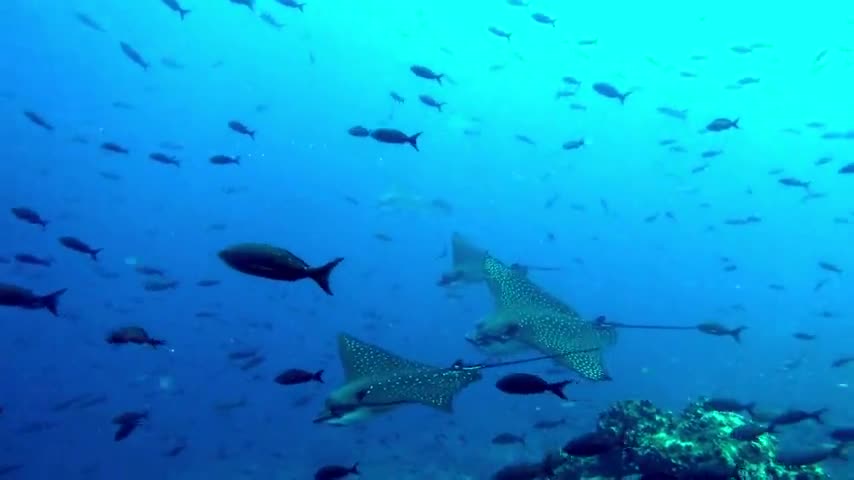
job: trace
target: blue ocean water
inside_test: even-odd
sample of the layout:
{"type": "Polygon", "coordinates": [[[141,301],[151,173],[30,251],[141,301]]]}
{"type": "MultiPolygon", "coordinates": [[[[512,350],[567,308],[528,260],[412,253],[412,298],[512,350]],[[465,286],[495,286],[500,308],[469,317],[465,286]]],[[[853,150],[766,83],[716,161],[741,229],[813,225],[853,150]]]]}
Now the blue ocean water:
{"type": "MultiPolygon", "coordinates": [[[[364,478],[486,478],[501,465],[532,458],[593,426],[598,412],[617,400],[643,398],[674,410],[701,396],[733,396],[771,408],[828,408],[830,425],[852,424],[851,366],[832,368],[832,361],[854,354],[852,344],[852,175],[838,173],[854,160],[850,89],[854,65],[854,12],[781,11],[730,3],[666,8],[666,14],[629,2],[578,5],[546,0],[519,7],[500,0],[466,2],[308,1],[302,12],[273,0],[256,0],[254,10],[225,0],[180,0],[191,12],[183,19],[159,0],[28,1],[0,4],[3,45],[0,62],[5,158],[0,164],[3,208],[29,206],[50,222],[45,229],[0,215],[1,280],[42,294],[66,287],[56,319],[45,310],[2,309],[3,366],[0,465],[21,465],[9,478],[228,478],[309,479],[320,465],[360,463],[364,478]],[[335,340],[341,331],[434,366],[488,359],[464,338],[494,307],[482,283],[443,289],[436,282],[450,267],[450,236],[456,231],[505,262],[562,267],[558,272],[531,271],[531,280],[576,308],[589,321],[601,315],[618,322],[690,326],[707,320],[746,328],[741,343],[694,332],[625,330],[604,356],[612,382],[582,382],[567,389],[571,399],[502,396],[493,385],[504,371],[491,371],[455,399],[453,415],[418,407],[405,407],[361,425],[341,429],[311,424],[329,392],[344,381],[335,340]],[[240,242],[264,242],[287,248],[313,266],[344,256],[330,279],[335,296],[327,296],[309,280],[287,284],[246,276],[227,268],[216,252],[240,242]],[[169,342],[165,348],[107,345],[107,331],[134,324],[169,342]],[[417,149],[347,134],[355,125],[421,133],[417,149]],[[326,369],[325,382],[283,388],[271,379],[286,368],[326,369]],[[150,417],[128,440],[114,442],[113,416],[132,410],[150,410],[150,417]],[[138,266],[160,267],[177,286],[161,291],[146,290],[138,266]],[[73,235],[102,250],[97,261],[59,245],[58,236],[73,235]],[[495,447],[489,439],[502,432],[527,433],[527,448],[495,447]],[[228,353],[256,348],[266,361],[246,371],[228,353]],[[598,94],[592,86],[603,81],[629,93],[624,102],[598,94]],[[424,65],[445,75],[441,83],[412,75],[411,65],[424,65]],[[20,252],[51,258],[50,268],[14,262],[20,252]],[[738,119],[738,128],[712,133],[705,128],[715,118],[738,119]],[[565,429],[530,431],[537,420],[567,418],[565,429]],[[144,70],[121,51],[120,42],[133,46],[150,66],[144,70]],[[258,131],[254,141],[227,128],[235,119],[258,131]],[[150,161],[153,151],[176,155],[180,168],[150,161]],[[240,165],[211,165],[212,155],[240,156],[240,165]],[[23,112],[35,112],[54,128],[51,132],[32,123],[23,112]],[[418,101],[421,94],[446,102],[441,112],[418,101]],[[530,18],[537,11],[557,20],[553,27],[530,18]],[[105,141],[122,145],[127,155],[102,150],[105,141]],[[259,18],[264,12],[285,26],[277,29],[259,18]],[[488,31],[490,25],[511,33],[510,41],[488,31]],[[662,106],[684,113],[684,119],[660,113],[662,106]],[[810,183],[807,188],[783,184],[787,178],[810,183]],[[563,143],[581,139],[581,149],[563,149],[563,143]],[[814,334],[814,341],[792,338],[795,332],[814,334]],[[757,222],[734,226],[732,219],[758,218],[757,222]],[[96,22],[101,30],[80,22],[80,14],[96,22]],[[59,404],[79,396],[84,399],[65,409],[59,404]],[[217,286],[199,287],[203,279],[220,280],[217,286]],[[180,455],[163,455],[184,444],[180,455]]],[[[830,426],[803,424],[781,436],[781,441],[822,444],[830,426]]],[[[543,373],[548,363],[515,368],[543,373]]],[[[827,464],[845,479],[846,463],[827,464]]]]}

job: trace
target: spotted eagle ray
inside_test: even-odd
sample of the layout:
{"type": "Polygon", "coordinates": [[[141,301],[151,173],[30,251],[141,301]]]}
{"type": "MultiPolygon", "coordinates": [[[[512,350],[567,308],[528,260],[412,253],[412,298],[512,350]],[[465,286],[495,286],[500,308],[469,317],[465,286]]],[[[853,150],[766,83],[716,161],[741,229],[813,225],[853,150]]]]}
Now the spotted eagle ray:
{"type": "Polygon", "coordinates": [[[495,312],[478,324],[474,333],[466,339],[483,350],[495,354],[513,353],[532,348],[546,355],[555,355],[560,352],[583,351],[559,356],[556,361],[591,380],[610,380],[602,360],[602,350],[616,342],[616,329],[610,325],[596,324],[584,321],[576,311],[532,282],[528,278],[487,254],[484,260],[483,270],[487,284],[495,300],[495,312]]]}
{"type": "MultiPolygon", "coordinates": [[[[452,266],[450,271],[443,274],[438,282],[438,286],[446,286],[454,284],[482,282],[486,280],[486,273],[484,269],[484,262],[489,255],[487,250],[476,246],[458,232],[453,232],[451,242],[451,248],[452,266]]],[[[515,263],[509,267],[525,277],[529,270],[550,271],[559,271],[560,267],[538,266],[515,263]]]]}
{"type": "Polygon", "coordinates": [[[563,352],[552,355],[488,364],[465,365],[459,360],[448,368],[437,367],[406,359],[383,349],[345,334],[340,334],[338,338],[339,354],[345,371],[346,383],[331,393],[326,400],[325,407],[313,422],[341,426],[345,426],[365,420],[403,405],[420,404],[448,413],[453,411],[453,399],[464,388],[482,378],[480,370],[554,358],[568,354],[563,352]]]}
{"type": "Polygon", "coordinates": [[[338,336],[339,353],[347,382],[328,396],[324,410],[313,422],[344,426],[358,422],[405,404],[422,404],[446,412],[452,412],[452,403],[454,396],[467,386],[482,378],[478,369],[452,369],[437,367],[409,360],[345,334],[338,336]]]}

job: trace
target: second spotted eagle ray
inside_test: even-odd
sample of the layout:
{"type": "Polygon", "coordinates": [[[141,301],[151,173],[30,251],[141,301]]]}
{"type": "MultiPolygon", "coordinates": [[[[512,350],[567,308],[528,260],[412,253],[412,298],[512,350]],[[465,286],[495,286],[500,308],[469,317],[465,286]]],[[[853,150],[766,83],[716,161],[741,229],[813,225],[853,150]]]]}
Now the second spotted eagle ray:
{"type": "Polygon", "coordinates": [[[466,366],[459,360],[450,368],[437,367],[407,359],[346,334],[341,334],[338,338],[340,359],[345,371],[346,383],[334,391],[327,397],[324,408],[313,422],[346,427],[407,404],[421,404],[446,412],[453,412],[453,398],[467,386],[481,379],[483,369],[536,361],[565,354],[552,355],[507,362],[466,366]]]}
{"type": "Polygon", "coordinates": [[[557,357],[556,361],[575,371],[585,378],[593,380],[610,380],[602,360],[602,350],[616,342],[616,330],[611,326],[584,321],[576,311],[555,297],[546,292],[523,275],[489,255],[484,258],[483,269],[487,284],[495,300],[495,312],[478,324],[475,331],[466,339],[489,353],[512,353],[532,348],[546,355],[555,355],[561,352],[582,351],[557,357]]]}
{"type": "MultiPolygon", "coordinates": [[[[484,262],[489,255],[486,250],[473,244],[470,240],[459,233],[453,232],[451,240],[451,254],[452,266],[450,271],[443,274],[438,282],[438,286],[447,286],[466,283],[478,283],[486,280],[486,273],[484,269],[484,262]]],[[[559,267],[538,266],[515,263],[509,267],[521,275],[526,276],[529,270],[550,271],[559,271],[559,267]]]]}

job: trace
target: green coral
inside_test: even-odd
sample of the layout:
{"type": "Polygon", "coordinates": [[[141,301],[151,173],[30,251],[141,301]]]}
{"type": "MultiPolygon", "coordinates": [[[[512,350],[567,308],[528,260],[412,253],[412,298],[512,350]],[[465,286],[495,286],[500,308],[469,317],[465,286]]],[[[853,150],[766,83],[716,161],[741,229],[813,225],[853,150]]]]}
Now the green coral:
{"type": "Polygon", "coordinates": [[[750,422],[738,413],[713,411],[702,401],[689,404],[679,415],[660,410],[649,401],[623,401],[613,405],[599,416],[598,429],[613,434],[622,439],[622,447],[604,455],[586,458],[571,457],[561,452],[551,454],[546,458],[559,480],[572,480],[608,476],[613,477],[651,471],[672,474],[676,476],[709,471],[745,480],[817,480],[829,478],[819,466],[794,467],[781,465],[774,460],[778,442],[771,433],[763,434],[753,441],[736,440],[731,437],[733,430],[750,422]]]}

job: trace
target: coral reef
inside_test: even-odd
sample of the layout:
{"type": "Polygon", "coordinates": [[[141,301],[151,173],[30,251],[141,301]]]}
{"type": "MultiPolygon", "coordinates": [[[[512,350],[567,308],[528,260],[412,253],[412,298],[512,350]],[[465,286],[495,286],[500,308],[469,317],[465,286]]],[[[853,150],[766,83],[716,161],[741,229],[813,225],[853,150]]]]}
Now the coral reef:
{"type": "Polygon", "coordinates": [[[775,462],[776,440],[772,434],[765,433],[752,442],[731,438],[731,431],[751,421],[736,413],[716,411],[708,407],[703,401],[691,403],[678,415],[658,409],[650,401],[623,401],[615,404],[599,415],[597,430],[619,438],[619,446],[604,454],[586,457],[570,456],[565,451],[549,453],[543,463],[545,468],[554,474],[550,477],[556,480],[571,480],[598,477],[618,478],[623,475],[659,473],[676,478],[731,478],[743,480],[815,480],[828,478],[821,468],[815,465],[798,467],[785,466],[775,462]]]}

